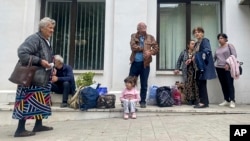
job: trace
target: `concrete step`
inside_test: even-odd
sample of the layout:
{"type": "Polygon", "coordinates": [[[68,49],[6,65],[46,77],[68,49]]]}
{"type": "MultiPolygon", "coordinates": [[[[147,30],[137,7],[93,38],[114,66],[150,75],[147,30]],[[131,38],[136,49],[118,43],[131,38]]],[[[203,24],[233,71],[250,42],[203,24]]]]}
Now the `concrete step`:
{"type": "MultiPolygon", "coordinates": [[[[187,105],[176,106],[170,107],[159,107],[155,105],[147,105],[147,108],[140,108],[138,104],[137,107],[137,114],[138,118],[148,116],[161,116],[184,115],[195,115],[199,114],[199,115],[222,114],[250,114],[250,105],[236,105],[236,108],[222,107],[221,107],[216,104],[217,105],[210,104],[208,108],[199,109],[195,109],[191,106],[187,105]]],[[[123,109],[119,103],[117,103],[115,108],[109,109],[90,109],[87,111],[82,111],[78,109],[66,108],[61,108],[58,106],[52,106],[52,116],[51,116],[45,121],[49,122],[56,121],[79,120],[95,119],[112,118],[122,118],[123,114],[123,109]]],[[[16,124],[16,120],[11,119],[12,114],[14,106],[7,103],[1,103],[0,106],[0,125],[16,124]]]]}
{"type": "MultiPolygon", "coordinates": [[[[207,115],[210,114],[250,114],[250,105],[245,104],[240,105],[236,104],[236,108],[231,108],[224,106],[219,106],[216,104],[210,104],[208,108],[199,109],[195,109],[191,106],[187,105],[176,106],[170,107],[159,107],[155,105],[147,105],[147,108],[141,108],[137,104],[137,114],[138,118],[145,116],[166,116],[179,115],[183,115],[192,114],[190,115],[199,114],[207,115]]],[[[52,115],[45,121],[48,122],[56,121],[79,120],[95,119],[108,118],[122,118],[123,113],[123,109],[121,106],[119,99],[120,93],[118,92],[113,92],[116,96],[116,107],[111,109],[100,109],[94,108],[87,111],[82,111],[78,109],[66,108],[60,108],[59,105],[62,99],[62,95],[58,94],[51,94],[53,103],[52,108],[52,115]]],[[[14,106],[13,107],[13,102],[0,102],[0,125],[16,124],[17,120],[11,119],[12,114],[14,106]]],[[[11,95],[13,99],[13,94],[11,94],[11,95]]]]}
{"type": "Polygon", "coordinates": [[[16,90],[0,90],[0,103],[9,103],[7,102],[13,103],[15,100],[16,90]]]}

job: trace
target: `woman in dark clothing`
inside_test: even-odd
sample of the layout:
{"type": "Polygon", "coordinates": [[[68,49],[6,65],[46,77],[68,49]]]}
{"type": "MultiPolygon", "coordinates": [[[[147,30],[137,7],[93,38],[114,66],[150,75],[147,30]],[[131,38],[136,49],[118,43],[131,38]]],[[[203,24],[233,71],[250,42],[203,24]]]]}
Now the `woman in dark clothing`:
{"type": "Polygon", "coordinates": [[[200,101],[197,105],[194,106],[194,108],[204,108],[209,107],[209,102],[207,88],[207,80],[213,79],[216,78],[216,74],[215,70],[214,63],[212,55],[212,52],[209,40],[206,38],[204,38],[204,29],[201,27],[197,27],[193,29],[193,34],[196,38],[197,40],[195,47],[196,53],[194,60],[195,58],[196,70],[196,79],[199,91],[199,95],[200,101]],[[201,67],[202,65],[202,69],[201,67]]]}
{"type": "MultiPolygon", "coordinates": [[[[33,82],[37,85],[32,85],[28,87],[18,85],[16,95],[16,99],[13,113],[12,118],[19,120],[18,126],[15,132],[14,137],[22,137],[35,135],[35,132],[46,131],[51,130],[54,128],[42,125],[42,119],[47,118],[51,115],[50,98],[50,94],[51,84],[52,83],[48,82],[46,86],[37,86],[38,82],[33,82]],[[32,132],[25,129],[25,124],[27,119],[36,119],[35,125],[32,132]]],[[[45,17],[40,21],[39,26],[39,32],[36,33],[30,36],[20,45],[18,49],[18,53],[19,61],[23,64],[28,64],[30,56],[32,59],[32,65],[44,68],[46,70],[50,72],[44,74],[37,74],[42,78],[49,81],[50,79],[52,63],[52,50],[49,42],[49,38],[53,35],[55,24],[55,20],[45,17]]]]}
{"type": "Polygon", "coordinates": [[[192,60],[191,61],[188,59],[193,59],[192,58],[195,52],[194,49],[195,42],[194,40],[190,40],[187,45],[187,48],[183,51],[180,54],[177,62],[176,69],[174,72],[175,74],[179,74],[179,69],[182,68],[182,72],[184,83],[184,88],[185,100],[188,105],[192,105],[196,104],[199,98],[198,95],[198,88],[196,84],[195,77],[195,65],[192,60]]]}

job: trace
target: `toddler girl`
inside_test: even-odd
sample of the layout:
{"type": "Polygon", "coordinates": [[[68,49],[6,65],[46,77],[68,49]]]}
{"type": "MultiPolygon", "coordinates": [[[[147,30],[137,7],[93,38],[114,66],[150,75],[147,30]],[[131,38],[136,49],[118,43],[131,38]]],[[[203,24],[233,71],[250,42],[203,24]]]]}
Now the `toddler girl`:
{"type": "Polygon", "coordinates": [[[132,76],[129,76],[124,80],[126,88],[122,91],[122,95],[121,95],[120,99],[123,104],[124,112],[124,119],[128,119],[130,113],[131,118],[136,119],[136,112],[135,114],[136,109],[135,107],[137,102],[141,101],[140,100],[140,96],[139,93],[136,89],[135,87],[136,87],[137,78],[132,76]]]}

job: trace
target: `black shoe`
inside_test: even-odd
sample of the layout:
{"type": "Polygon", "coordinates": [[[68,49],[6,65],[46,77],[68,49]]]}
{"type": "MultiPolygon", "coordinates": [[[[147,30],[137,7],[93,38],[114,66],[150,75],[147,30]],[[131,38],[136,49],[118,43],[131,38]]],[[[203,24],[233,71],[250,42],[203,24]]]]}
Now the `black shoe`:
{"type": "Polygon", "coordinates": [[[200,103],[196,100],[194,100],[193,103],[193,105],[196,105],[200,103]]]}
{"type": "Polygon", "coordinates": [[[192,106],[193,104],[194,106],[193,101],[188,101],[187,104],[188,105],[192,106]]]}
{"type": "Polygon", "coordinates": [[[44,126],[40,126],[38,127],[34,127],[32,132],[37,132],[48,131],[53,130],[53,127],[44,126]]]}
{"type": "Polygon", "coordinates": [[[139,109],[135,108],[135,112],[139,111],[137,110],[139,109]]]}
{"type": "Polygon", "coordinates": [[[210,106],[203,104],[202,104],[198,104],[193,107],[195,108],[206,108],[210,106]]]}
{"type": "Polygon", "coordinates": [[[14,135],[14,137],[26,137],[35,135],[35,132],[32,132],[30,131],[25,130],[21,132],[16,132],[14,135]]]}
{"type": "Polygon", "coordinates": [[[67,103],[63,103],[59,106],[62,108],[68,107],[68,104],[67,103]]]}
{"type": "Polygon", "coordinates": [[[140,107],[142,108],[146,108],[146,103],[140,103],[140,107]]]}

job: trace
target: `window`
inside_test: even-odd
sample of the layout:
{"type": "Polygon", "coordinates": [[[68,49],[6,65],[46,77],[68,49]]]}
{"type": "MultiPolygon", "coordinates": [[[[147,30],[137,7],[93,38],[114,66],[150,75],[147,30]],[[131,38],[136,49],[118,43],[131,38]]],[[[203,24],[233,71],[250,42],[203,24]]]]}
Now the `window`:
{"type": "Polygon", "coordinates": [[[65,63],[69,64],[76,70],[103,70],[104,58],[104,49],[105,17],[105,4],[104,0],[93,0],[95,1],[87,0],[47,0],[46,4],[45,15],[52,18],[56,20],[56,27],[53,35],[51,41],[52,47],[55,54],[59,54],[63,56],[65,63]]]}
{"type": "Polygon", "coordinates": [[[215,49],[218,45],[216,37],[219,32],[221,32],[221,1],[217,0],[218,1],[209,1],[175,0],[176,1],[170,0],[158,0],[158,25],[159,25],[157,30],[158,32],[157,38],[159,42],[160,51],[157,57],[157,70],[171,70],[175,69],[177,60],[180,54],[186,47],[187,42],[191,39],[194,39],[192,32],[192,28],[199,26],[203,27],[205,31],[205,37],[209,39],[212,47],[212,51],[215,51],[215,49]]]}

